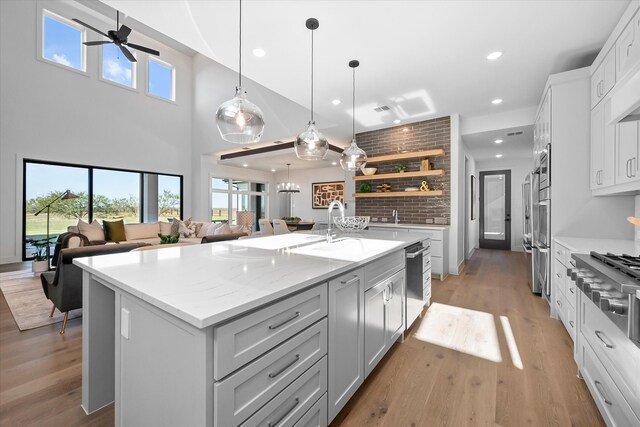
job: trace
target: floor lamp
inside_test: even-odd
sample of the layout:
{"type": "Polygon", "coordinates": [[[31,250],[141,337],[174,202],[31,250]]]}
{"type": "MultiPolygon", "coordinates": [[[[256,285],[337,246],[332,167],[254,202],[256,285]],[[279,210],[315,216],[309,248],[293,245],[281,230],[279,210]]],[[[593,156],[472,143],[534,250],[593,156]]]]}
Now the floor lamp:
{"type": "Polygon", "coordinates": [[[49,240],[50,236],[50,207],[55,203],[60,200],[66,200],[78,198],[78,196],[73,193],[69,190],[67,190],[60,195],[36,213],[34,216],[37,216],[41,213],[46,210],[47,216],[47,230],[46,245],[47,269],[50,270],[50,244],[49,240]]]}

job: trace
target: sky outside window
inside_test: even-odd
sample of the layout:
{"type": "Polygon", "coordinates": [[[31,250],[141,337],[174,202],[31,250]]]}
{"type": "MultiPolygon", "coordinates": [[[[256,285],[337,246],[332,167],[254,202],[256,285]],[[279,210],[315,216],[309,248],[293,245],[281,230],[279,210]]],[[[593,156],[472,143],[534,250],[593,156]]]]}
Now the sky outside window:
{"type": "Polygon", "coordinates": [[[71,26],[63,23],[49,16],[45,15],[43,29],[43,57],[54,62],[83,71],[83,65],[82,56],[83,52],[82,45],[82,31],[71,26]]]}
{"type": "Polygon", "coordinates": [[[148,62],[148,93],[169,100],[173,100],[173,68],[150,58],[148,62]]]}
{"type": "Polygon", "coordinates": [[[134,67],[132,63],[127,59],[118,47],[113,44],[107,44],[102,46],[102,53],[103,57],[102,64],[102,77],[107,80],[133,88],[135,81],[133,77],[134,67]]]}

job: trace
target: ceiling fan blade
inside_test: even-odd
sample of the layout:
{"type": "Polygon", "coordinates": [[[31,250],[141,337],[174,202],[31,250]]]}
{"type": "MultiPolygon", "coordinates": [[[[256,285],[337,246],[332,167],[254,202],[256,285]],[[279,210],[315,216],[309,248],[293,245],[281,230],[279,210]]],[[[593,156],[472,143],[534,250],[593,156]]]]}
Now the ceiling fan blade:
{"type": "Polygon", "coordinates": [[[122,25],[118,31],[116,32],[116,36],[121,40],[126,40],[126,39],[131,32],[132,30],[128,27],[126,25],[122,25]]]}
{"type": "Polygon", "coordinates": [[[113,43],[113,41],[90,41],[88,42],[83,42],[84,45],[89,46],[101,45],[113,43]]]}
{"type": "Polygon", "coordinates": [[[159,51],[155,50],[142,46],[131,43],[126,43],[127,46],[134,49],[154,55],[158,56],[160,55],[159,51]]]}
{"type": "Polygon", "coordinates": [[[119,46],[120,49],[130,62],[137,62],[136,58],[135,58],[131,52],[122,45],[119,46]]]}
{"type": "Polygon", "coordinates": [[[79,19],[73,18],[72,20],[87,28],[88,28],[110,39],[111,39],[108,35],[101,31],[93,27],[92,26],[81,21],[79,19]]]}

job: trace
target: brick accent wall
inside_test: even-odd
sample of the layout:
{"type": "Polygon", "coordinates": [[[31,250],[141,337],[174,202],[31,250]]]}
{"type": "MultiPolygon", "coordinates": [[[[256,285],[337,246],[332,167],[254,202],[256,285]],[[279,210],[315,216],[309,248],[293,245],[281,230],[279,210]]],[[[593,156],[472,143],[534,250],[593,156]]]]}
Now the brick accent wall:
{"type": "MultiPolygon", "coordinates": [[[[357,181],[355,187],[358,192],[361,182],[369,182],[375,192],[375,187],[383,182],[391,184],[393,191],[403,191],[407,187],[420,187],[421,181],[426,180],[431,190],[442,190],[444,195],[435,197],[399,197],[377,198],[356,198],[355,215],[371,216],[371,221],[382,222],[392,222],[392,209],[398,209],[400,222],[416,224],[450,224],[451,207],[450,200],[450,146],[450,116],[363,133],[356,135],[357,144],[370,156],[377,156],[408,151],[408,152],[442,148],[446,156],[430,158],[433,169],[444,169],[446,173],[442,176],[391,179],[385,180],[357,181]]],[[[394,173],[399,161],[371,164],[378,169],[377,174],[394,173]]],[[[420,170],[420,159],[405,161],[410,172],[420,170]]]]}

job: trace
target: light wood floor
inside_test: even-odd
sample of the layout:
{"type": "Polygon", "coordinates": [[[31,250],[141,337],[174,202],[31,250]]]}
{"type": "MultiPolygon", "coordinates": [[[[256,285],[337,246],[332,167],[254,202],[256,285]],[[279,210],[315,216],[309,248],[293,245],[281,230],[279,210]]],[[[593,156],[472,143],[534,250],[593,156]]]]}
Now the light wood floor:
{"type": "MultiPolygon", "coordinates": [[[[548,307],[527,288],[522,254],[500,251],[478,250],[461,276],[450,276],[445,282],[433,282],[433,302],[494,314],[502,362],[498,363],[418,340],[412,336],[418,325],[408,332],[404,343],[395,345],[336,419],[332,426],[527,426],[604,426],[603,422],[583,382],[577,379],[570,338],[560,323],[548,317],[548,307]],[[513,365],[499,316],[506,316],[510,322],[523,365],[522,371],[513,365]]],[[[81,398],[81,319],[69,321],[64,337],[58,334],[59,325],[19,332],[4,299],[0,296],[0,426],[113,426],[113,410],[110,406],[88,417],[79,406],[81,398]]]]}

